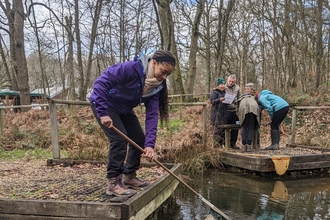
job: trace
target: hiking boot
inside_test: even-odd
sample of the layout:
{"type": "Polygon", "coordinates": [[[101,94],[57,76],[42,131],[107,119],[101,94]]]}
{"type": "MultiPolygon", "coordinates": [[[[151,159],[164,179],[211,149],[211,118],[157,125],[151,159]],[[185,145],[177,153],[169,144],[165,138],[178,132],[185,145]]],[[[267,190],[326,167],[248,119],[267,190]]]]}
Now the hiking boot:
{"type": "Polygon", "coordinates": [[[129,189],[122,183],[122,175],[120,175],[116,177],[109,178],[108,185],[106,192],[107,195],[115,196],[120,197],[128,197],[126,198],[133,196],[136,192],[135,190],[129,189]]]}
{"type": "Polygon", "coordinates": [[[136,172],[133,172],[129,174],[123,174],[123,183],[127,186],[132,188],[141,187],[145,187],[149,185],[149,182],[142,180],[138,179],[136,176],[136,172]]]}
{"type": "Polygon", "coordinates": [[[235,143],[232,147],[231,145],[231,148],[236,150],[237,149],[241,149],[238,147],[237,146],[235,143]]]}
{"type": "Polygon", "coordinates": [[[243,152],[247,151],[247,145],[242,145],[241,150],[243,152]]]}
{"type": "Polygon", "coordinates": [[[252,146],[250,145],[246,145],[246,150],[247,152],[251,152],[252,148],[252,146]]]}

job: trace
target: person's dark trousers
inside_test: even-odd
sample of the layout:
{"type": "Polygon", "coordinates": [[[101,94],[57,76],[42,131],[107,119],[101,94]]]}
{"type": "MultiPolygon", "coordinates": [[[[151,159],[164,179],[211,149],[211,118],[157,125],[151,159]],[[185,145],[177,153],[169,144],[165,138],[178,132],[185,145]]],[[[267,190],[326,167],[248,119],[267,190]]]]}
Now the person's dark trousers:
{"type": "Polygon", "coordinates": [[[289,110],[289,106],[285,107],[275,112],[274,113],[271,123],[271,130],[279,130],[279,127],[282,122],[286,116],[289,110]]]}
{"type": "Polygon", "coordinates": [[[241,132],[242,140],[242,144],[244,145],[246,144],[251,145],[254,138],[254,135],[256,127],[257,120],[255,115],[252,113],[247,113],[245,116],[244,123],[243,121],[241,132]]]}
{"type": "MultiPolygon", "coordinates": [[[[140,165],[141,153],[137,148],[130,144],[129,143],[128,154],[127,151],[127,144],[128,142],[113,130],[106,127],[101,123],[96,113],[95,104],[91,102],[91,107],[96,118],[103,131],[104,131],[110,142],[110,145],[108,153],[107,178],[115,177],[122,173],[131,173],[139,169],[140,165]],[[126,165],[124,163],[127,153],[126,165]]],[[[114,108],[108,107],[108,114],[113,121],[113,125],[119,130],[126,135],[141,147],[144,148],[145,136],[142,129],[140,124],[133,110],[127,114],[119,114],[114,108]]]]}
{"type": "MultiPolygon", "coordinates": [[[[236,113],[236,111],[230,111],[227,119],[227,123],[225,124],[236,124],[236,121],[239,121],[238,117],[236,113]]],[[[230,140],[230,147],[236,147],[236,145],[238,134],[238,130],[233,129],[232,131],[231,129],[230,140]]]]}

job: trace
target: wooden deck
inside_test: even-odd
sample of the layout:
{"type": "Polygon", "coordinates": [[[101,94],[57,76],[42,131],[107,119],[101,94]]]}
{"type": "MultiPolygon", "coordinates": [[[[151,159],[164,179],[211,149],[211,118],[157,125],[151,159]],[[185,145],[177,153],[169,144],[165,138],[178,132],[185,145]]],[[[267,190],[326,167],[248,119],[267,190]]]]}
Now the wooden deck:
{"type": "Polygon", "coordinates": [[[288,145],[287,147],[276,150],[254,150],[251,152],[240,152],[240,150],[225,150],[221,151],[221,162],[225,165],[251,171],[262,173],[267,173],[276,172],[280,175],[297,172],[299,171],[303,172],[307,172],[313,170],[319,170],[319,172],[328,172],[330,169],[330,149],[311,147],[306,146],[288,145]],[[288,164],[284,173],[283,174],[279,174],[276,169],[276,160],[280,163],[286,159],[288,164]]]}
{"type": "MultiPolygon", "coordinates": [[[[16,220],[20,219],[31,220],[41,219],[46,220],[52,220],[56,219],[65,220],[73,219],[78,220],[82,219],[99,220],[103,219],[116,220],[121,219],[123,220],[144,219],[156,210],[174,191],[180,182],[167,173],[166,173],[144,189],[125,201],[118,201],[109,199],[102,202],[98,201],[94,202],[90,201],[69,201],[57,200],[56,198],[48,199],[16,199],[0,197],[0,219],[16,220]]],[[[178,176],[181,171],[181,164],[163,164],[178,176]]],[[[48,165],[54,163],[64,164],[68,162],[59,160],[48,161],[48,165]]],[[[103,185],[102,193],[105,188],[105,185],[103,185]]],[[[102,197],[108,197],[105,195],[99,195],[102,197]]],[[[68,163],[72,165],[72,161],[68,163]]],[[[92,189],[93,182],[91,186],[92,189]]]]}

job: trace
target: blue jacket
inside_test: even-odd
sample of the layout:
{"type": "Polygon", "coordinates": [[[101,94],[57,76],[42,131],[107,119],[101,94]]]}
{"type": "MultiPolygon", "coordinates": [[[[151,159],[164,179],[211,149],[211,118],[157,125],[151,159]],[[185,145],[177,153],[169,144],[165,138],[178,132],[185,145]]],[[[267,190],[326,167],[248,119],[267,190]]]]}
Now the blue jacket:
{"type": "Polygon", "coordinates": [[[259,94],[258,102],[266,109],[271,119],[273,118],[274,112],[275,112],[285,107],[286,107],[290,105],[282,98],[278,96],[273,94],[271,91],[267,90],[262,90],[259,94]]]}
{"type": "Polygon", "coordinates": [[[142,63],[148,63],[143,61],[148,60],[147,55],[139,58],[135,57],[134,61],[130,61],[116,64],[111,66],[100,75],[95,81],[93,90],[90,97],[90,102],[94,102],[95,104],[98,117],[107,116],[108,114],[108,107],[112,107],[120,114],[127,114],[131,112],[133,108],[142,103],[144,103],[146,107],[146,112],[145,127],[146,131],[145,146],[154,147],[156,138],[158,120],[159,98],[159,90],[156,94],[142,99],[142,94],[145,76],[144,70],[145,68],[142,63]]]}

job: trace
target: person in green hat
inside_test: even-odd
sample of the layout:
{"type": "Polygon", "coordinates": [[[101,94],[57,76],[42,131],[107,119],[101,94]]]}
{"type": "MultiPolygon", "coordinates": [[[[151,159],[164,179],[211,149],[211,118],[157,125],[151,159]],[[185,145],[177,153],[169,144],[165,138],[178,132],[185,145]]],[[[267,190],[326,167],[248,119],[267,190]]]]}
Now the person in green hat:
{"type": "Polygon", "coordinates": [[[214,147],[222,147],[225,143],[225,132],[223,128],[219,128],[218,125],[222,125],[226,123],[226,118],[227,118],[229,114],[228,109],[228,105],[224,103],[221,103],[226,99],[224,98],[226,93],[225,88],[226,81],[221,77],[216,80],[216,86],[210,94],[211,110],[210,121],[213,128],[213,135],[214,147]]]}

